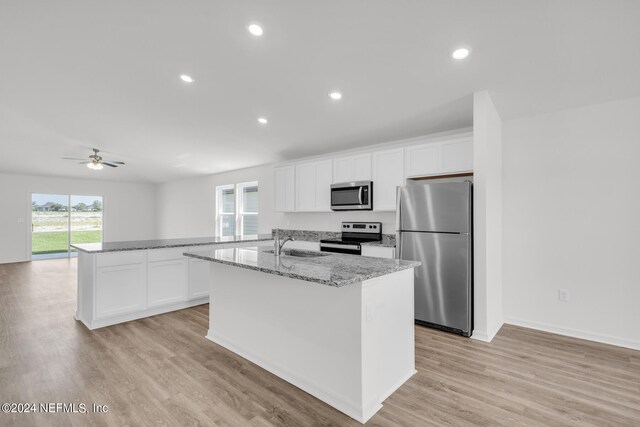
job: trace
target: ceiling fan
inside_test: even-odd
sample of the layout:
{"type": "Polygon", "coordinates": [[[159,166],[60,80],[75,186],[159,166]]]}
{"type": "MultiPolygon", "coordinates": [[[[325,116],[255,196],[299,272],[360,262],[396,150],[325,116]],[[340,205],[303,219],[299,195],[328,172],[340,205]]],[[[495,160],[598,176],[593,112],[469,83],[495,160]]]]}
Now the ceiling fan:
{"type": "Polygon", "coordinates": [[[93,148],[94,154],[90,155],[88,161],[82,158],[74,158],[64,157],[61,159],[70,160],[82,160],[81,164],[86,164],[89,169],[96,170],[100,170],[106,165],[114,168],[120,165],[125,165],[125,162],[117,161],[105,160],[98,154],[100,150],[93,148]]]}

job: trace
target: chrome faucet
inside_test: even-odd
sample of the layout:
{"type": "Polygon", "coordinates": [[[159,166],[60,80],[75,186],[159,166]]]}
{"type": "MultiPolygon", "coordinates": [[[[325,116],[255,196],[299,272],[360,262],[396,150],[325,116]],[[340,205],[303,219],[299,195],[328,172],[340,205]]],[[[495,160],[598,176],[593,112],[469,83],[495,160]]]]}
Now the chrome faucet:
{"type": "Polygon", "coordinates": [[[282,248],[286,242],[290,241],[294,241],[295,239],[291,237],[287,237],[283,240],[281,241],[279,234],[279,229],[276,229],[275,233],[274,246],[274,253],[277,258],[281,255],[282,248]]]}

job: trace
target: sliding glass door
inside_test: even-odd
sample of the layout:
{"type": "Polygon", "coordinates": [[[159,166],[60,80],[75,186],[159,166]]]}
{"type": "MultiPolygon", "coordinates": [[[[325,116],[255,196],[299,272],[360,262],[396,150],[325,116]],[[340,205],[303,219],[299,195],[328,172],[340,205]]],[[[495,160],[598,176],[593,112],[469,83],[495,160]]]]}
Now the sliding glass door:
{"type": "Polygon", "coordinates": [[[75,250],[68,245],[74,243],[93,243],[102,241],[103,208],[101,196],[87,196],[44,194],[32,194],[32,259],[57,258],[75,256],[75,250]]]}

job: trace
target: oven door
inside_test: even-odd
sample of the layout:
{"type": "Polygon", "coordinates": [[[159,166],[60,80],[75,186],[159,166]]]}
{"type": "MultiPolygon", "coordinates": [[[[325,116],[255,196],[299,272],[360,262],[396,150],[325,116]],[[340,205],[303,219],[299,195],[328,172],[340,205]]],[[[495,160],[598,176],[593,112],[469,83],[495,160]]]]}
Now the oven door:
{"type": "Polygon", "coordinates": [[[357,182],[334,184],[331,187],[331,209],[335,211],[342,210],[372,210],[372,181],[363,181],[357,182]]]}
{"type": "Polygon", "coordinates": [[[320,242],[320,251],[323,252],[344,253],[345,254],[361,255],[361,245],[356,243],[338,243],[320,242]]]}

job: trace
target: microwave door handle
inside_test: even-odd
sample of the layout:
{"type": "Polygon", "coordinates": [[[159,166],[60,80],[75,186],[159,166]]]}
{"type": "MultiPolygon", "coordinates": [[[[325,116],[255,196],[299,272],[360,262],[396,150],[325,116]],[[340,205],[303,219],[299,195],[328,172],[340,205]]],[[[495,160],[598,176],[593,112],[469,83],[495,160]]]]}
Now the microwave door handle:
{"type": "Polygon", "coordinates": [[[363,186],[360,186],[358,192],[359,204],[362,205],[363,203],[363,199],[362,201],[363,195],[363,186]]]}

